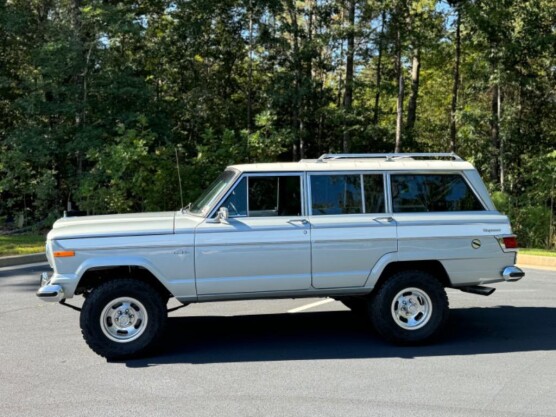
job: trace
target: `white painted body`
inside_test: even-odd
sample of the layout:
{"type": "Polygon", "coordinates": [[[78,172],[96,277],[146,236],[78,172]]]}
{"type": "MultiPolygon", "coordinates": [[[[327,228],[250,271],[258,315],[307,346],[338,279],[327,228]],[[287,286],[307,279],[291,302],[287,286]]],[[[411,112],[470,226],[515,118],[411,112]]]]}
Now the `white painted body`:
{"type": "Polygon", "coordinates": [[[470,164],[462,161],[418,161],[410,160],[380,161],[318,162],[242,165],[230,167],[237,172],[234,183],[250,173],[263,174],[293,173],[301,175],[303,183],[303,212],[301,216],[229,218],[227,222],[215,222],[214,216],[220,202],[234,186],[224,189],[205,216],[199,216],[180,211],[174,212],[65,218],[56,222],[47,239],[47,254],[54,273],[49,283],[63,286],[66,298],[73,297],[85,271],[120,266],[136,266],[146,269],[163,284],[174,297],[183,302],[235,299],[287,297],[336,296],[370,293],[384,269],[393,262],[432,260],[440,262],[446,271],[452,288],[502,281],[501,270],[515,262],[515,251],[503,251],[496,236],[512,234],[508,218],[496,211],[478,174],[470,164]],[[383,173],[388,185],[390,173],[456,173],[463,176],[486,209],[475,212],[416,213],[393,213],[390,192],[387,186],[385,213],[337,215],[312,215],[309,208],[309,178],[314,172],[383,173]],[[73,249],[75,257],[53,258],[52,252],[73,249]],[[480,240],[480,248],[474,248],[470,242],[480,240]]]}

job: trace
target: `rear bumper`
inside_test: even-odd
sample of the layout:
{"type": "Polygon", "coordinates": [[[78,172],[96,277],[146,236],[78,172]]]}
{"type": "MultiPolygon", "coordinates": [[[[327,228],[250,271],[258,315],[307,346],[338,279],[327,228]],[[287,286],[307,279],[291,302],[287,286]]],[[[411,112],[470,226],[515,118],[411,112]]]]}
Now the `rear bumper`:
{"type": "Polygon", "coordinates": [[[501,274],[504,280],[510,282],[517,281],[524,277],[525,273],[519,268],[515,266],[506,266],[501,272],[501,274]]]}
{"type": "Polygon", "coordinates": [[[57,284],[51,284],[51,279],[46,272],[41,274],[39,284],[39,288],[36,294],[36,296],[47,302],[60,302],[66,298],[63,287],[57,284]]]}

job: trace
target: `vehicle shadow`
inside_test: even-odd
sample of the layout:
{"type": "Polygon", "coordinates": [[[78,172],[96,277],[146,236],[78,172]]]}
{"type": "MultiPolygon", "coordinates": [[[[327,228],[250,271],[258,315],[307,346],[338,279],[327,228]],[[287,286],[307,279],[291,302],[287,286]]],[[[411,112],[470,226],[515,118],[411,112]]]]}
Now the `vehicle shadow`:
{"type": "Polygon", "coordinates": [[[455,355],[468,355],[545,350],[556,350],[556,308],[499,306],[488,308],[461,308],[452,310],[446,332],[439,342],[429,345],[408,347],[392,346],[370,331],[366,321],[347,311],[224,317],[177,317],[169,319],[166,334],[160,342],[155,356],[126,361],[126,366],[136,368],[176,363],[206,364],[213,363],[331,359],[387,358],[394,357],[411,359],[417,357],[455,355]]]}

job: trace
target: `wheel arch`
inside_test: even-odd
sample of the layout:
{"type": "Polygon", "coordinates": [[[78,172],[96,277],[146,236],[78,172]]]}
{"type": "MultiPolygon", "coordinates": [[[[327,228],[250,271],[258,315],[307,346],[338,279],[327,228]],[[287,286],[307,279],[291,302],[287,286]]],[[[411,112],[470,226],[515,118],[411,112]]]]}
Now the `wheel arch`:
{"type": "MultiPolygon", "coordinates": [[[[452,285],[449,276],[441,262],[437,260],[419,260],[417,261],[396,261],[388,263],[380,272],[376,274],[374,280],[371,282],[367,282],[367,285],[371,287],[373,290],[380,287],[389,277],[399,272],[406,270],[418,270],[432,274],[445,287],[451,287],[452,285]]],[[[372,277],[369,278],[370,281],[372,277]]]]}
{"type": "Polygon", "coordinates": [[[102,262],[98,262],[88,265],[83,265],[79,272],[80,277],[76,289],[75,294],[83,294],[95,288],[102,283],[111,280],[121,278],[128,278],[140,280],[149,284],[164,296],[170,297],[173,295],[160,278],[158,273],[152,266],[138,260],[125,262],[114,262],[108,261],[102,262]]]}

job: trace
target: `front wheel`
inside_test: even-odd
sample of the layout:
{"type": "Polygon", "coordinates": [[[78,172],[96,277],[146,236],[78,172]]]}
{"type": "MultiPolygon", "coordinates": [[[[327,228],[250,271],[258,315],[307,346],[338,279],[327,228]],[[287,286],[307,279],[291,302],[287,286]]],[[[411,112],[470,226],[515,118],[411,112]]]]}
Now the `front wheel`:
{"type": "Polygon", "coordinates": [[[83,336],[90,348],[98,354],[108,359],[123,359],[132,357],[146,352],[160,336],[163,330],[167,315],[165,298],[147,283],[132,279],[116,279],[104,283],[95,289],[85,301],[81,312],[80,321],[83,336]]]}
{"type": "Polygon", "coordinates": [[[416,344],[428,341],[439,334],[447,321],[449,310],[447,295],[441,283],[432,275],[423,271],[403,271],[393,275],[377,290],[369,309],[372,322],[379,334],[389,341],[399,344],[416,344]]]}

